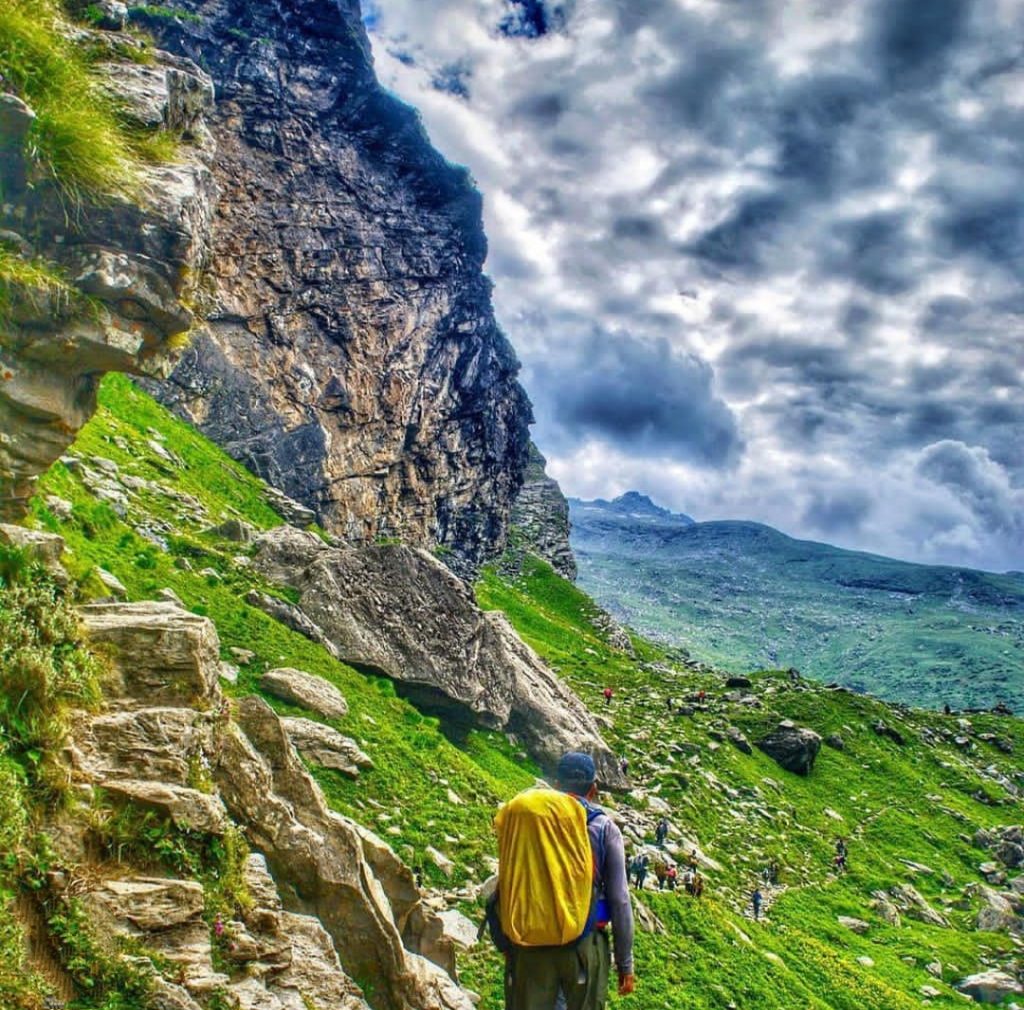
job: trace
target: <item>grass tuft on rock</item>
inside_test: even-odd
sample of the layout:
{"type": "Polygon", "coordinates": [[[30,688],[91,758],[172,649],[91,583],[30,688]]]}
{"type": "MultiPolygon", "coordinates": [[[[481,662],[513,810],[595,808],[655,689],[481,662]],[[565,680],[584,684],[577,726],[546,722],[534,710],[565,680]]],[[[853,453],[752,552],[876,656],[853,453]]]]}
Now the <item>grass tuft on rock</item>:
{"type": "MultiPolygon", "coordinates": [[[[36,114],[24,142],[24,153],[44,178],[51,178],[72,207],[89,200],[139,193],[138,169],[142,163],[172,159],[176,142],[157,133],[132,130],[122,119],[115,104],[100,86],[90,63],[100,55],[74,39],[63,8],[54,0],[8,0],[0,6],[0,76],[4,90],[13,90],[36,114]]],[[[145,56],[132,56],[134,62],[145,61],[145,56]]]]}

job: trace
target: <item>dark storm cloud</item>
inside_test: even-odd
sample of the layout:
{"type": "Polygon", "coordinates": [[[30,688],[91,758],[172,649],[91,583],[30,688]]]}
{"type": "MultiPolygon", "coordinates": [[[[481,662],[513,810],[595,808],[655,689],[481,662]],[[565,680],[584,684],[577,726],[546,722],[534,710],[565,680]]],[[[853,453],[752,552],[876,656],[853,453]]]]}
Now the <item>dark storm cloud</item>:
{"type": "Polygon", "coordinates": [[[845,276],[875,295],[893,295],[903,293],[915,285],[917,278],[915,258],[916,244],[909,238],[907,213],[876,213],[838,224],[821,260],[822,268],[841,278],[845,276]]]}
{"type": "Polygon", "coordinates": [[[939,223],[938,234],[953,254],[966,254],[981,257],[998,266],[1013,270],[1017,268],[1024,253],[1024,197],[1018,192],[1011,196],[983,199],[952,207],[945,218],[939,223]]]}
{"type": "Polygon", "coordinates": [[[779,155],[776,173],[783,179],[800,181],[824,193],[833,188],[843,162],[856,154],[844,144],[844,131],[852,125],[863,106],[877,98],[878,88],[868,80],[846,75],[825,74],[799,78],[782,96],[777,113],[779,155]]]}
{"type": "Polygon", "coordinates": [[[1005,473],[995,464],[984,450],[970,447],[956,440],[944,440],[930,446],[922,454],[917,464],[918,472],[933,482],[950,490],[989,528],[1018,535],[1024,530],[1024,492],[1013,488],[1006,479],[1005,473]]]}
{"type": "Polygon", "coordinates": [[[786,199],[777,194],[756,193],[743,198],[734,211],[726,220],[703,234],[692,248],[693,255],[711,265],[726,268],[737,268],[742,271],[755,272],[763,267],[762,255],[765,245],[775,236],[777,227],[789,209],[786,199]]]}
{"type": "Polygon", "coordinates": [[[712,391],[712,374],[707,365],[693,357],[675,352],[667,340],[639,341],[621,333],[593,333],[585,343],[586,351],[571,363],[571,374],[566,374],[558,362],[533,369],[534,387],[556,423],[570,437],[593,437],[627,450],[667,454],[717,467],[733,463],[742,447],[733,414],[712,391]]]}
{"type": "Polygon", "coordinates": [[[859,528],[873,510],[873,500],[865,489],[845,488],[832,491],[815,490],[803,514],[803,522],[826,536],[848,533],[859,528]]]}
{"type": "Polygon", "coordinates": [[[877,50],[883,72],[895,85],[924,84],[934,80],[934,76],[943,70],[953,50],[965,30],[971,5],[970,0],[877,0],[877,50]]]}

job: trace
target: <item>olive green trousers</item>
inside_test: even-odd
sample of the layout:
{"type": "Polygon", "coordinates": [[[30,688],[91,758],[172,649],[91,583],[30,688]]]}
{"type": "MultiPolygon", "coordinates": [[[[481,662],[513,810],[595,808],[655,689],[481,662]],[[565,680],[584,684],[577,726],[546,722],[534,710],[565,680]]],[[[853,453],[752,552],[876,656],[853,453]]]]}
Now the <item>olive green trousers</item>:
{"type": "Polygon", "coordinates": [[[603,1010],[607,1001],[611,960],[609,937],[605,931],[596,931],[575,946],[535,948],[516,948],[506,957],[505,986],[505,1010],[555,1010],[559,992],[563,994],[565,1010],[603,1010]]]}

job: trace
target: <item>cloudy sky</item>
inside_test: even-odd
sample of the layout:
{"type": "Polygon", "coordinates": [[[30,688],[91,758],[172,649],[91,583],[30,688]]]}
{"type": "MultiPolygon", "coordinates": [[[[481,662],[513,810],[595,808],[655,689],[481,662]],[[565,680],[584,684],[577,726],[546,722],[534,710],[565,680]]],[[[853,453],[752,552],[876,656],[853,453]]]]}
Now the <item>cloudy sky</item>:
{"type": "Polygon", "coordinates": [[[1024,570],[1024,1],[1014,0],[363,0],[383,83],[420,109],[434,143],[451,160],[469,166],[483,193],[498,317],[523,360],[523,380],[537,408],[536,439],[567,494],[608,497],[633,487],[697,518],[755,518],[797,535],[919,560],[1024,570]]]}

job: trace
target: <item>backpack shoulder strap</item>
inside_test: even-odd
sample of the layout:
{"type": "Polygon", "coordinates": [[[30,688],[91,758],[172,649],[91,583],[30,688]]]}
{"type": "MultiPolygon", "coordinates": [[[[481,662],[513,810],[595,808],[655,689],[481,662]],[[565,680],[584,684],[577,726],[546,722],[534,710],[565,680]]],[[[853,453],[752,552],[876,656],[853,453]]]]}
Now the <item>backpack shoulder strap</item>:
{"type": "Polygon", "coordinates": [[[597,844],[594,850],[595,874],[597,878],[603,882],[605,866],[606,843],[605,836],[610,819],[605,810],[582,797],[578,797],[586,812],[588,831],[591,824],[599,818],[605,819],[597,834],[597,844]]]}

